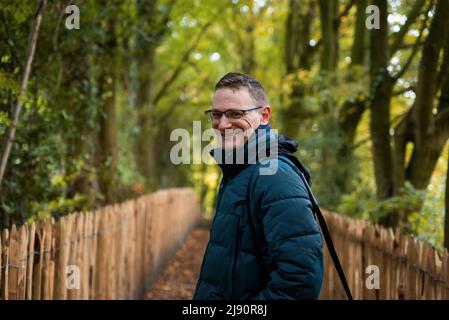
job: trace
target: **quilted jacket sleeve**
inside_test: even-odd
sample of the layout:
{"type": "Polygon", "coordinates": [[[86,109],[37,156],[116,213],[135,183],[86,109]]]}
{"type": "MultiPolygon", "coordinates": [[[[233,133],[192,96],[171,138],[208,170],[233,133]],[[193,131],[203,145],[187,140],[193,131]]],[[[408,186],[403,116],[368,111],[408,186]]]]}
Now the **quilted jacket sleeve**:
{"type": "Polygon", "coordinates": [[[259,300],[314,299],[318,298],[322,286],[323,272],[322,237],[312,211],[312,206],[305,187],[302,181],[296,173],[289,165],[279,161],[277,172],[273,175],[258,175],[254,187],[254,193],[257,203],[256,207],[262,217],[263,230],[266,241],[269,265],[273,266],[268,284],[255,298],[259,300]]]}

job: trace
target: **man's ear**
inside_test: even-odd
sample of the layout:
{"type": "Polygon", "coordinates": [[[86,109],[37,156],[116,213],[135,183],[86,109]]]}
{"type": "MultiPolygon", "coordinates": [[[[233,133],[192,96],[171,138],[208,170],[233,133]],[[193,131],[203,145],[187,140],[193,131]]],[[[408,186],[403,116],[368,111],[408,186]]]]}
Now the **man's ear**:
{"type": "Polygon", "coordinates": [[[261,124],[264,125],[268,124],[271,114],[271,107],[268,105],[267,105],[262,108],[262,113],[261,124]]]}

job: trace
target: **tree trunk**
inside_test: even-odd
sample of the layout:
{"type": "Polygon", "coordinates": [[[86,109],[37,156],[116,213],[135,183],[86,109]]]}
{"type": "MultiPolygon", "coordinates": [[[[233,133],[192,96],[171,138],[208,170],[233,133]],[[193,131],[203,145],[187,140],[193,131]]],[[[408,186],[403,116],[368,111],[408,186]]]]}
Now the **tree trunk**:
{"type": "Polygon", "coordinates": [[[253,11],[253,4],[252,1],[249,5],[249,9],[246,13],[246,16],[240,17],[244,23],[243,30],[244,34],[242,40],[239,45],[241,61],[241,66],[243,73],[253,75],[256,68],[255,51],[255,37],[254,33],[256,25],[256,18],[253,11]]]}
{"type": "Polygon", "coordinates": [[[321,70],[326,71],[332,71],[336,68],[338,61],[338,25],[336,22],[338,18],[338,0],[320,0],[319,2],[321,22],[322,50],[320,64],[321,70]]]}
{"type": "Polygon", "coordinates": [[[380,28],[371,30],[370,72],[371,76],[371,99],[369,105],[371,113],[370,129],[372,140],[373,156],[378,198],[385,199],[393,194],[392,161],[390,142],[390,103],[393,83],[387,71],[388,57],[388,43],[387,0],[375,0],[374,3],[380,10],[380,28]]]}
{"type": "MultiPolygon", "coordinates": [[[[370,66],[371,86],[369,106],[371,112],[370,121],[370,130],[372,142],[372,152],[378,200],[383,200],[393,196],[394,185],[393,176],[394,177],[392,151],[390,141],[390,103],[394,81],[390,76],[387,69],[389,53],[388,42],[388,25],[387,18],[388,14],[387,7],[388,7],[387,0],[376,0],[372,3],[379,8],[380,14],[380,29],[371,29],[370,34],[371,51],[370,49],[370,66]]],[[[387,214],[380,222],[385,225],[396,225],[397,215],[391,214],[387,214]]]]}
{"type": "Polygon", "coordinates": [[[0,192],[3,179],[10,153],[14,139],[17,125],[23,104],[23,100],[28,83],[28,79],[31,71],[31,68],[35,53],[43,12],[46,4],[46,0],[41,0],[38,5],[32,25],[32,28],[29,37],[27,47],[26,57],[21,79],[19,96],[17,98],[12,114],[13,115],[11,124],[8,128],[0,159],[0,192]]]}
{"type": "Polygon", "coordinates": [[[97,155],[99,186],[102,193],[105,198],[106,203],[112,203],[116,201],[117,175],[118,150],[117,139],[117,124],[115,98],[117,71],[114,67],[110,71],[110,66],[117,65],[115,49],[116,49],[115,28],[114,20],[110,20],[108,26],[108,39],[102,48],[104,53],[102,57],[103,68],[99,77],[99,98],[101,102],[101,106],[98,113],[100,128],[98,135],[97,155]]]}
{"type": "Polygon", "coordinates": [[[310,70],[312,63],[312,57],[316,51],[314,47],[310,46],[312,21],[315,13],[315,1],[310,1],[306,7],[303,2],[296,0],[290,0],[289,5],[289,11],[286,23],[285,50],[284,54],[285,58],[286,74],[294,77],[291,91],[289,94],[289,104],[281,116],[283,119],[283,133],[293,138],[297,138],[301,135],[300,124],[312,116],[313,114],[307,111],[307,107],[304,101],[305,91],[306,89],[302,81],[298,77],[298,72],[302,70],[310,70]]]}
{"type": "Polygon", "coordinates": [[[160,40],[163,36],[165,29],[161,29],[158,25],[159,18],[156,11],[158,1],[141,2],[138,7],[138,16],[142,26],[142,30],[137,36],[137,46],[133,49],[138,66],[136,98],[136,123],[139,130],[134,143],[134,147],[136,158],[136,162],[138,170],[145,180],[145,186],[147,191],[158,189],[158,172],[155,161],[155,145],[154,140],[158,130],[157,125],[154,121],[154,79],[153,77],[155,65],[155,51],[160,40]]]}
{"type": "Polygon", "coordinates": [[[104,102],[99,117],[100,128],[99,135],[99,157],[100,161],[99,178],[100,189],[105,197],[106,203],[113,203],[116,198],[115,190],[116,188],[117,163],[118,159],[117,136],[117,131],[114,87],[115,81],[114,76],[105,76],[101,80],[100,94],[104,94],[111,95],[104,102]]]}
{"type": "MultiPolygon", "coordinates": [[[[394,130],[394,169],[391,176],[394,177],[393,195],[400,195],[405,181],[409,181],[416,189],[425,190],[430,180],[437,161],[449,136],[449,112],[446,112],[447,104],[446,99],[449,94],[449,84],[446,77],[441,74],[446,72],[444,61],[447,61],[449,49],[445,51],[441,60],[441,53],[445,40],[449,41],[447,31],[449,27],[449,1],[438,1],[428,35],[424,42],[418,73],[418,82],[416,86],[416,98],[413,106],[394,130]],[[409,162],[405,163],[405,151],[408,142],[413,143],[413,149],[409,162]],[[442,88],[438,108],[438,113],[434,116],[435,102],[440,87],[442,88]],[[440,73],[437,73],[440,65],[440,73]]],[[[379,163],[376,170],[376,184],[379,179],[378,185],[380,198],[388,197],[391,190],[380,190],[382,184],[389,187],[392,180],[387,176],[388,170],[382,169],[382,163],[379,163]],[[387,180],[382,182],[381,179],[387,180]]],[[[383,222],[391,226],[396,226],[399,218],[406,221],[410,212],[405,211],[400,213],[393,212],[387,216],[383,222]]],[[[376,162],[379,162],[381,153],[374,151],[373,156],[376,162]]],[[[423,203],[419,203],[412,211],[420,211],[423,203]]],[[[373,57],[380,56],[380,52],[372,52],[373,57]]],[[[372,118],[377,116],[372,112],[372,118]]],[[[376,102],[375,106],[380,106],[376,102]]],[[[385,149],[390,147],[385,145],[385,149]]]]}
{"type": "Polygon", "coordinates": [[[448,156],[447,173],[446,177],[445,198],[445,215],[444,234],[444,247],[448,249],[449,251],[449,147],[448,150],[448,156]]]}
{"type": "Polygon", "coordinates": [[[136,106],[137,110],[136,117],[137,126],[139,130],[135,140],[135,151],[137,168],[142,176],[144,177],[147,191],[153,190],[157,188],[157,171],[155,164],[154,140],[157,132],[157,125],[153,119],[154,115],[152,99],[153,78],[152,76],[154,65],[154,49],[152,46],[147,51],[148,55],[140,60],[139,81],[139,87],[137,93],[136,106]]]}
{"type": "MultiPolygon", "coordinates": [[[[320,176],[320,183],[326,187],[321,190],[323,205],[331,209],[335,207],[340,201],[341,194],[335,178],[335,174],[339,169],[339,165],[337,162],[337,155],[338,145],[340,144],[338,130],[338,115],[335,100],[329,93],[321,99],[320,104],[322,114],[320,124],[322,135],[321,147],[320,176]]],[[[335,81],[335,72],[337,67],[338,55],[338,1],[334,0],[319,0],[321,23],[321,45],[320,72],[323,79],[321,90],[328,91],[335,81]]]]}
{"type": "MultiPolygon", "coordinates": [[[[356,99],[354,100],[346,101],[343,105],[338,115],[339,133],[341,136],[341,142],[338,147],[337,156],[337,163],[343,164],[342,169],[336,176],[337,185],[341,193],[349,193],[352,189],[351,184],[354,174],[354,156],[353,149],[356,132],[359,123],[366,108],[364,99],[356,99]]],[[[366,47],[365,42],[366,33],[365,20],[365,12],[367,0],[356,0],[356,4],[357,8],[353,42],[351,54],[351,64],[349,68],[359,67],[363,65],[365,60],[365,51],[366,47]]]]}
{"type": "Polygon", "coordinates": [[[412,110],[412,115],[414,126],[414,148],[409,167],[407,169],[407,177],[417,189],[425,189],[429,181],[437,160],[441,153],[447,138],[441,139],[435,135],[435,127],[433,111],[435,98],[437,94],[437,86],[439,59],[441,50],[447,37],[447,30],[449,27],[449,1],[439,1],[437,5],[436,12],[422,50],[422,56],[419,67],[415,106],[412,110]],[[428,143],[431,141],[435,143],[428,143]]]}

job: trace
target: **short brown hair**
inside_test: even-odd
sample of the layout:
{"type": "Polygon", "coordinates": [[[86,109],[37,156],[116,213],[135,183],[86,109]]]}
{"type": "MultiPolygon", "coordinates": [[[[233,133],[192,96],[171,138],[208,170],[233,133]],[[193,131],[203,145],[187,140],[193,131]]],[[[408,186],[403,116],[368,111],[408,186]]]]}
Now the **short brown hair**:
{"type": "Polygon", "coordinates": [[[235,72],[230,72],[221,78],[217,83],[215,87],[215,91],[222,88],[229,88],[233,90],[237,90],[243,87],[248,88],[250,95],[257,104],[259,106],[264,106],[268,105],[268,98],[263,87],[259,81],[246,74],[235,72]]]}

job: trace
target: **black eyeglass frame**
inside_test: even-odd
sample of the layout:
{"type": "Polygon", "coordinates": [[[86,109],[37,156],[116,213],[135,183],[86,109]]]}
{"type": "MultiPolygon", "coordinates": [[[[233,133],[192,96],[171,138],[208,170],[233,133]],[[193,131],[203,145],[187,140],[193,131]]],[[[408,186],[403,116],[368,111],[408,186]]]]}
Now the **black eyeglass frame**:
{"type": "Polygon", "coordinates": [[[263,108],[263,106],[253,108],[240,110],[238,109],[230,109],[225,111],[221,111],[213,109],[208,110],[204,112],[207,117],[211,120],[211,121],[216,120],[211,118],[211,113],[214,112],[220,113],[221,115],[219,119],[215,119],[217,120],[221,119],[224,113],[225,115],[228,119],[234,119],[236,120],[241,118],[242,117],[238,118],[227,117],[229,116],[225,113],[232,112],[243,112],[242,118],[246,112],[248,112],[259,109],[263,108]]]}

